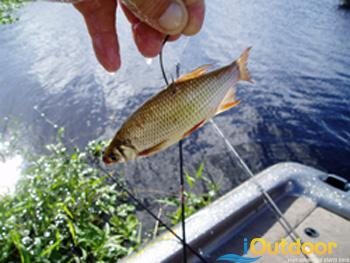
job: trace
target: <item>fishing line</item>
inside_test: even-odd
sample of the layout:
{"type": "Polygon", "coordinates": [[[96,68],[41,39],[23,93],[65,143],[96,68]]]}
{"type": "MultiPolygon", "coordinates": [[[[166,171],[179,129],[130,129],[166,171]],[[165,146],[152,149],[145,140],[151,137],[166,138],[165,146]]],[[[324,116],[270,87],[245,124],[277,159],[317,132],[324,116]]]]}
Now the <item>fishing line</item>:
{"type": "Polygon", "coordinates": [[[163,62],[163,50],[164,46],[168,40],[170,36],[168,35],[167,35],[164,40],[162,44],[162,46],[159,56],[159,61],[160,65],[163,78],[166,84],[167,87],[169,84],[169,82],[166,75],[163,62]]]}
{"type": "MultiPolygon", "coordinates": [[[[277,220],[284,229],[289,236],[295,241],[300,238],[286,218],[284,216],[280,210],[271,197],[262,187],[256,180],[252,172],[226,137],[221,130],[214,121],[213,119],[209,119],[218,134],[223,138],[226,144],[237,159],[239,163],[246,173],[252,179],[254,183],[262,194],[265,202],[276,216],[277,220]]],[[[180,163],[180,172],[181,192],[182,226],[183,231],[184,243],[186,241],[185,237],[185,233],[184,228],[185,230],[184,217],[184,202],[183,195],[184,197],[183,180],[183,174],[182,169],[183,169],[182,146],[182,139],[179,143],[180,163]]],[[[160,64],[163,77],[166,85],[169,85],[169,82],[166,76],[163,60],[163,47],[167,41],[167,37],[164,42],[159,56],[160,60],[160,64]]],[[[179,65],[177,65],[177,75],[179,75],[179,65]]],[[[186,259],[185,252],[184,253],[184,259],[186,259]]]]}
{"type": "MultiPolygon", "coordinates": [[[[294,229],[286,218],[268,193],[264,189],[257,180],[252,172],[248,166],[240,156],[234,147],[223,133],[221,129],[216,124],[212,118],[210,121],[213,126],[215,130],[223,139],[225,143],[229,149],[234,155],[243,169],[244,169],[246,173],[252,180],[262,194],[265,201],[270,207],[272,211],[276,216],[278,221],[285,230],[288,236],[290,236],[295,243],[299,239],[301,243],[304,243],[300,237],[295,231],[294,229]]],[[[303,253],[302,253],[306,259],[310,260],[309,256],[303,253]]]]}
{"type": "MultiPolygon", "coordinates": [[[[185,191],[184,182],[183,161],[183,155],[182,140],[180,140],[178,144],[179,148],[179,154],[180,176],[180,191],[181,213],[181,220],[183,244],[183,263],[187,263],[187,253],[186,244],[187,246],[186,237],[185,212],[185,191]]],[[[159,56],[159,61],[164,81],[165,81],[167,87],[168,85],[169,87],[169,82],[166,75],[163,60],[163,49],[165,45],[169,38],[169,35],[167,35],[164,40],[162,44],[162,47],[159,56]]],[[[177,78],[179,78],[180,72],[180,70],[179,63],[176,68],[177,78]]]]}
{"type": "Polygon", "coordinates": [[[47,117],[45,113],[39,110],[37,105],[36,104],[33,108],[45,121],[55,129],[58,129],[59,128],[57,124],[52,121],[48,118],[47,117]]]}
{"type": "MultiPolygon", "coordinates": [[[[271,197],[263,188],[257,181],[252,172],[246,163],[245,163],[236,150],[214,121],[213,119],[209,119],[218,134],[223,138],[225,143],[237,159],[239,163],[244,170],[247,175],[252,179],[254,183],[262,194],[265,202],[270,207],[271,211],[275,214],[277,219],[280,224],[284,229],[286,231],[287,235],[291,237],[293,241],[297,241],[298,238],[303,244],[303,242],[299,235],[295,231],[294,229],[278,207],[271,197]]],[[[184,213],[184,209],[183,190],[184,192],[183,185],[183,176],[182,171],[183,167],[182,152],[182,139],[179,143],[180,161],[180,168],[181,190],[182,194],[181,197],[182,213],[184,213]]],[[[160,64],[163,77],[166,84],[169,85],[169,81],[168,80],[164,69],[163,58],[163,48],[168,39],[168,35],[163,43],[159,58],[160,58],[160,64]]],[[[183,232],[185,228],[184,220],[182,217],[182,222],[183,232]]],[[[309,258],[307,255],[303,254],[307,260],[309,258]]],[[[179,70],[179,67],[177,67],[177,74],[179,70]]],[[[184,239],[185,241],[185,236],[183,233],[184,239]]],[[[184,217],[184,214],[181,216],[184,217]]]]}
{"type": "MultiPolygon", "coordinates": [[[[180,171],[180,184],[181,190],[180,188],[181,208],[181,217],[182,229],[183,243],[186,244],[186,235],[185,216],[185,197],[184,180],[183,161],[183,153],[182,140],[180,140],[178,144],[179,146],[179,151],[180,171]]],[[[187,251],[185,247],[184,246],[183,253],[184,263],[187,263],[187,251]]],[[[177,68],[177,78],[179,78],[180,72],[180,68],[178,63],[177,68]]]]}
{"type": "MultiPolygon", "coordinates": [[[[100,165],[98,159],[93,162],[99,170],[107,175],[117,185],[139,206],[146,211],[146,212],[163,226],[176,238],[183,243],[183,248],[184,262],[187,262],[187,248],[203,262],[207,262],[205,258],[201,255],[186,242],[185,221],[185,204],[184,187],[183,166],[183,162],[182,139],[179,143],[180,173],[181,206],[182,236],[183,234],[183,239],[177,234],[162,220],[156,215],[135,196],[125,187],[119,182],[104,168],[100,165]]],[[[216,131],[223,139],[225,143],[237,159],[239,163],[246,173],[253,181],[263,195],[264,200],[268,204],[282,226],[290,237],[295,241],[299,239],[301,243],[304,243],[286,218],[271,197],[257,181],[250,169],[240,156],[233,146],[214,121],[212,118],[210,121],[216,131]]],[[[163,62],[163,48],[169,37],[170,36],[166,36],[159,56],[161,69],[164,80],[168,87],[169,83],[166,75],[163,62]]],[[[40,115],[49,125],[58,130],[58,125],[53,122],[42,112],[34,105],[33,109],[40,114],[40,115]]],[[[177,67],[177,78],[179,74],[179,67],[177,67]]],[[[69,137],[69,142],[74,146],[73,142],[69,137]]],[[[308,259],[310,259],[308,255],[302,254],[308,259]]]]}
{"type": "Polygon", "coordinates": [[[182,226],[183,246],[183,255],[184,263],[187,263],[187,251],[185,246],[187,242],[186,241],[186,235],[185,216],[185,195],[184,182],[183,163],[183,155],[182,140],[180,140],[178,144],[179,146],[179,150],[180,170],[180,188],[181,208],[181,220],[182,226]]]}
{"type": "MultiPolygon", "coordinates": [[[[120,182],[116,179],[104,168],[100,164],[100,162],[95,156],[87,155],[87,159],[89,160],[91,164],[94,164],[94,167],[101,171],[101,172],[105,174],[119,187],[125,192],[134,203],[143,209],[154,219],[168,231],[186,247],[196,256],[204,263],[208,263],[208,261],[190,245],[185,242],[181,237],[164,222],[161,218],[156,215],[145,205],[130,191],[120,182]]],[[[42,118],[50,125],[57,129],[59,125],[57,125],[52,121],[42,112],[35,106],[34,110],[39,113],[42,118]]],[[[68,138],[71,144],[75,147],[75,146],[70,138],[68,138]]]]}
{"type": "MultiPolygon", "coordinates": [[[[40,111],[37,105],[36,104],[33,108],[40,116],[41,117],[42,117],[44,121],[56,130],[57,133],[59,130],[59,126],[49,118],[47,116],[44,112],[40,111]]],[[[70,137],[65,136],[65,138],[67,138],[69,143],[70,143],[73,148],[76,146],[73,141],[70,137]]]]}
{"type": "Polygon", "coordinates": [[[156,215],[145,205],[125,187],[117,180],[104,168],[99,164],[99,160],[97,160],[94,157],[95,161],[96,167],[97,168],[105,174],[119,187],[139,206],[147,212],[154,219],[158,221],[161,225],[165,227],[167,231],[168,231],[177,239],[183,243],[185,247],[186,247],[204,263],[208,263],[205,258],[201,255],[193,248],[189,244],[185,243],[183,239],[162,220],[156,215]]]}

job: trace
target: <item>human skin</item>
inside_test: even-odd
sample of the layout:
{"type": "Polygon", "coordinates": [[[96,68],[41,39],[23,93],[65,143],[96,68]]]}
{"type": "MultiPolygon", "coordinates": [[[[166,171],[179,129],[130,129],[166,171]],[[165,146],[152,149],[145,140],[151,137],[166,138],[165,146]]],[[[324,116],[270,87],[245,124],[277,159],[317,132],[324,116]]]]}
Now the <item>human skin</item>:
{"type": "Polygon", "coordinates": [[[116,12],[118,5],[122,8],[127,18],[131,25],[133,37],[136,45],[141,54],[146,57],[153,57],[159,54],[161,47],[166,35],[170,35],[169,41],[174,41],[179,38],[182,34],[190,36],[196,34],[201,28],[204,20],[205,8],[204,0],[150,0],[146,1],[142,0],[88,0],[73,4],[83,16],[89,33],[91,38],[96,57],[102,66],[109,72],[115,72],[121,67],[120,52],[118,38],[118,32],[116,26],[116,12]]]}

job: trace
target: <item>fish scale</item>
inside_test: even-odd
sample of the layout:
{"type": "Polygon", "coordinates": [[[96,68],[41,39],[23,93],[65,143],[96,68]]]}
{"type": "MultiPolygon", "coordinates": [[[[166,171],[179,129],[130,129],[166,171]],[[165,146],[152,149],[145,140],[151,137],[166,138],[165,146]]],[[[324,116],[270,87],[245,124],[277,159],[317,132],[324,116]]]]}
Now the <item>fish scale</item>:
{"type": "MultiPolygon", "coordinates": [[[[215,108],[225,95],[227,91],[233,85],[226,85],[225,89],[223,86],[227,79],[223,77],[223,81],[218,81],[208,76],[204,76],[201,78],[184,83],[180,83],[178,87],[170,86],[164,93],[164,97],[165,99],[161,105],[152,105],[149,110],[156,113],[154,114],[147,114],[146,121],[151,124],[150,127],[139,127],[137,132],[133,132],[134,136],[131,140],[136,149],[140,149],[150,147],[163,141],[167,138],[172,137],[175,133],[180,139],[184,133],[192,128],[194,123],[196,124],[207,117],[210,112],[215,110],[215,108]],[[153,118],[159,119],[158,123],[149,121],[153,118]],[[195,89],[196,86],[207,87],[200,89],[195,89]],[[176,100],[173,104],[171,100],[176,100]],[[178,91],[174,92],[175,87],[178,91]],[[188,93],[186,89],[190,90],[188,93]]],[[[138,115],[134,118],[139,118],[145,119],[145,116],[138,115]]]]}
{"type": "Polygon", "coordinates": [[[142,156],[148,156],[160,151],[177,142],[198,128],[215,115],[220,107],[226,107],[221,112],[237,104],[234,97],[235,91],[235,85],[238,80],[249,80],[249,76],[246,69],[246,65],[249,49],[246,49],[240,58],[229,65],[218,69],[208,73],[204,73],[204,67],[200,68],[183,76],[153,97],[144,104],[126,120],[106,150],[104,156],[105,163],[127,161],[142,156]],[[228,98],[228,106],[223,104],[227,103],[225,96],[229,94],[232,96],[228,98]]]}

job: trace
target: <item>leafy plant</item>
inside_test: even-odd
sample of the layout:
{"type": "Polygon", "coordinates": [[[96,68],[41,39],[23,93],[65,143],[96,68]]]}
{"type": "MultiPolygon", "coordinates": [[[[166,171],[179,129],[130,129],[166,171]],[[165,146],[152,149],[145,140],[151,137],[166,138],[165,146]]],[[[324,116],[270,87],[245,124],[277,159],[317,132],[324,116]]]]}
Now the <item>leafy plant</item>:
{"type": "Polygon", "coordinates": [[[48,146],[49,154],[34,158],[30,163],[17,187],[15,195],[9,195],[0,199],[0,262],[114,262],[138,248],[141,242],[140,233],[141,225],[135,214],[135,207],[129,203],[126,196],[113,185],[106,182],[106,178],[99,170],[92,168],[87,159],[87,154],[101,155],[102,142],[91,142],[85,151],[75,150],[70,154],[62,143],[48,146]]]}
{"type": "MultiPolygon", "coordinates": [[[[136,215],[135,206],[130,203],[125,193],[109,181],[103,172],[93,166],[92,160],[100,159],[106,143],[99,141],[91,141],[83,151],[76,148],[72,151],[68,151],[62,142],[65,129],[60,128],[57,134],[58,143],[47,146],[48,154],[31,157],[14,194],[0,197],[0,262],[114,262],[138,249],[142,242],[148,241],[141,239],[141,224],[136,215]]],[[[212,202],[218,193],[220,187],[203,175],[204,167],[203,163],[193,175],[188,172],[184,173],[189,190],[185,192],[186,200],[185,215],[189,216],[201,208],[212,202]],[[204,193],[198,190],[204,188],[204,193]]],[[[171,220],[172,224],[177,224],[181,219],[180,201],[173,196],[160,201],[171,209],[168,215],[171,220]]],[[[10,150],[1,147],[0,152],[6,157],[11,155],[15,149],[19,149],[19,144],[15,138],[8,145],[10,150]]]]}
{"type": "Polygon", "coordinates": [[[18,19],[14,16],[14,11],[24,4],[25,1],[26,3],[26,0],[0,0],[0,24],[7,24],[12,23],[18,19]]]}
{"type": "MultiPolygon", "coordinates": [[[[207,177],[203,176],[204,164],[202,163],[194,175],[192,175],[186,171],[185,174],[185,180],[188,186],[189,190],[184,192],[185,198],[185,217],[188,217],[193,214],[200,209],[212,203],[215,198],[218,194],[219,190],[219,186],[214,182],[207,177]],[[200,193],[195,192],[200,185],[204,186],[204,191],[200,193]]],[[[179,198],[175,197],[169,197],[158,201],[164,205],[172,207],[177,209],[176,210],[167,214],[171,221],[172,225],[178,224],[181,220],[181,204],[179,198]]]]}

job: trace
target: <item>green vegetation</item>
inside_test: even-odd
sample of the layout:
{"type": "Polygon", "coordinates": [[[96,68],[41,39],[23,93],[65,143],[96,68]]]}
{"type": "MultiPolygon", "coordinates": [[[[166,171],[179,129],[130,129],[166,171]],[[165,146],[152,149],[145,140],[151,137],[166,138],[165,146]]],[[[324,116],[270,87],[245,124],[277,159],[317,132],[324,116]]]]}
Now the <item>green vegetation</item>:
{"type": "MultiPolygon", "coordinates": [[[[0,196],[0,262],[114,262],[138,249],[146,240],[141,240],[141,223],[136,216],[136,209],[122,190],[110,181],[106,175],[94,166],[94,160],[100,159],[106,143],[93,141],[82,151],[78,149],[69,152],[62,143],[63,129],[59,129],[58,137],[59,143],[47,146],[48,154],[36,157],[32,156],[16,188],[15,195],[0,196]]],[[[186,193],[186,216],[190,216],[196,211],[212,202],[218,193],[218,186],[203,175],[203,163],[194,175],[186,174],[186,181],[189,189],[186,193]],[[198,193],[200,188],[205,188],[205,193],[198,193]]],[[[166,214],[173,225],[179,223],[181,216],[180,204],[177,197],[168,197],[159,202],[168,207],[166,214]]],[[[13,142],[8,144],[12,150],[0,149],[1,155],[5,158],[19,146],[13,142]]],[[[150,232],[151,228],[145,231],[150,232]]]]}
{"type": "MultiPolygon", "coordinates": [[[[205,164],[201,164],[197,170],[195,175],[191,175],[187,172],[185,172],[185,180],[188,186],[189,190],[184,192],[185,198],[185,216],[186,218],[193,214],[197,211],[213,202],[217,196],[219,192],[219,186],[214,182],[208,178],[203,175],[204,165],[205,164]],[[201,185],[205,189],[203,193],[195,193],[201,185]]],[[[174,225],[178,224],[181,220],[181,204],[179,198],[175,197],[169,197],[158,201],[161,203],[174,208],[177,210],[166,215],[171,219],[171,223],[174,225]]]]}
{"type": "Polygon", "coordinates": [[[76,149],[70,155],[64,146],[60,143],[48,147],[50,153],[32,160],[16,190],[16,195],[3,197],[0,201],[0,262],[113,262],[137,249],[141,242],[140,237],[141,225],[135,214],[135,207],[129,203],[125,195],[116,189],[114,185],[106,182],[107,178],[89,164],[87,160],[87,153],[99,154],[103,144],[92,142],[84,153],[76,149]]]}
{"type": "Polygon", "coordinates": [[[0,25],[3,24],[7,24],[12,23],[18,19],[16,18],[18,17],[14,16],[15,9],[16,10],[26,2],[26,0],[0,0],[0,25]]]}

